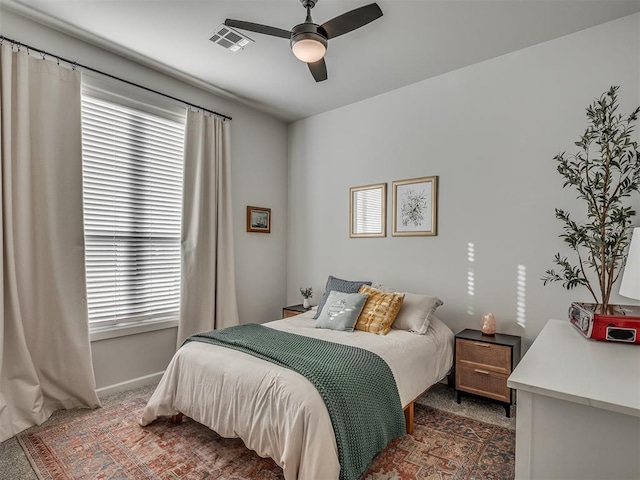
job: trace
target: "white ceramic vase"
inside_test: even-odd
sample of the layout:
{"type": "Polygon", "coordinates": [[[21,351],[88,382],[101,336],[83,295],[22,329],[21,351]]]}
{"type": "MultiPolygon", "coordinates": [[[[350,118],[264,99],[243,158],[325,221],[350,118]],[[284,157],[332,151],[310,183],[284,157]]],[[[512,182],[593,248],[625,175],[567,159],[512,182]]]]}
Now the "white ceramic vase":
{"type": "Polygon", "coordinates": [[[310,306],[309,300],[308,298],[304,298],[303,301],[303,307],[308,309],[310,306]]]}

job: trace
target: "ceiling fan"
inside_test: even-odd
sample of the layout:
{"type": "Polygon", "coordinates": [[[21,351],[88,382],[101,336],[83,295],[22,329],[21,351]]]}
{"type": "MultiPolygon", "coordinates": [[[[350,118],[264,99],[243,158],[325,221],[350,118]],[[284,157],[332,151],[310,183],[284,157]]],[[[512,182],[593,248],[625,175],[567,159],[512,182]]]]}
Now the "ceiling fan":
{"type": "Polygon", "coordinates": [[[381,17],[383,13],[376,2],[347,12],[320,25],[314,23],[311,17],[311,10],[318,0],[300,0],[307,13],[305,21],[293,27],[291,31],[245,21],[230,19],[226,19],[224,23],[227,26],[272,36],[290,39],[291,48],[296,57],[307,64],[312,75],[316,82],[327,80],[327,71],[324,56],[327,50],[328,40],[350,32],[363,26],[381,17]]]}

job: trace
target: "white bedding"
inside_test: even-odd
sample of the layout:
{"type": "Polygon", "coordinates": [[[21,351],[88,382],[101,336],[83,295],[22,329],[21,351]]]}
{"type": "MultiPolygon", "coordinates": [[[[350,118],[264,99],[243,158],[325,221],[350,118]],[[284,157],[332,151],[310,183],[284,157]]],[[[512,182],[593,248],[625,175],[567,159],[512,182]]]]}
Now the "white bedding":
{"type": "MultiPolygon", "coordinates": [[[[160,416],[173,415],[180,412],[210,428],[225,438],[240,437],[248,447],[264,457],[269,457],[282,467],[286,479],[338,479],[340,469],[335,439],[330,419],[322,398],[310,382],[298,373],[235,350],[192,341],[178,350],[144,410],[140,423],[145,426],[160,416]]],[[[264,324],[270,328],[368,349],[377,354],[387,362],[395,377],[403,407],[407,405],[425,390],[444,377],[452,366],[454,334],[438,318],[433,318],[428,331],[423,335],[392,329],[385,337],[361,331],[343,332],[314,328],[313,310],[304,314],[264,324]]]]}

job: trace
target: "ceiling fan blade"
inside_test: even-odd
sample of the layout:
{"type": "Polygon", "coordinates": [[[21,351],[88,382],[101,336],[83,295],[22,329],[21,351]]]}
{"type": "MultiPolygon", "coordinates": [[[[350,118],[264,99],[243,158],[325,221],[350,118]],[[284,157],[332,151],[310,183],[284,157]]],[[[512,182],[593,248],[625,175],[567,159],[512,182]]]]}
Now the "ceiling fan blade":
{"type": "Polygon", "coordinates": [[[363,26],[375,20],[384,14],[376,2],[345,13],[326,22],[320,26],[326,31],[328,40],[350,32],[363,26]]]}
{"type": "Polygon", "coordinates": [[[324,58],[323,58],[318,61],[311,63],[307,63],[310,71],[316,82],[320,82],[327,79],[327,71],[326,64],[324,58]]]}
{"type": "Polygon", "coordinates": [[[246,30],[262,34],[278,37],[289,39],[291,36],[291,32],[289,31],[273,27],[239,20],[230,19],[226,19],[224,23],[227,26],[244,30],[246,30]]]}

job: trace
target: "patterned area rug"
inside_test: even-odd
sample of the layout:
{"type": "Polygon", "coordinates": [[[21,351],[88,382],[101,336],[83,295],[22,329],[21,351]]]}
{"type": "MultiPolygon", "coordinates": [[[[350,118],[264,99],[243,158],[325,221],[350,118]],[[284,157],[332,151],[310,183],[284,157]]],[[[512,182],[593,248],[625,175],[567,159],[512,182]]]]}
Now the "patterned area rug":
{"type": "MultiPolygon", "coordinates": [[[[131,402],[92,411],[68,421],[23,433],[18,439],[38,476],[41,480],[90,479],[229,479],[240,480],[283,479],[282,470],[270,459],[264,459],[245,447],[240,439],[224,439],[209,429],[189,419],[178,425],[172,425],[168,419],[161,419],[146,427],[140,427],[137,422],[147,399],[140,397],[131,402]]],[[[440,479],[506,479],[514,477],[515,431],[420,405],[416,405],[414,434],[394,440],[376,458],[363,478],[371,480],[440,479]]]]}
{"type": "Polygon", "coordinates": [[[505,480],[515,478],[515,431],[491,424],[416,404],[415,408],[414,433],[392,441],[374,460],[364,478],[374,480],[435,479],[442,480],[483,479],[505,480]]]}

